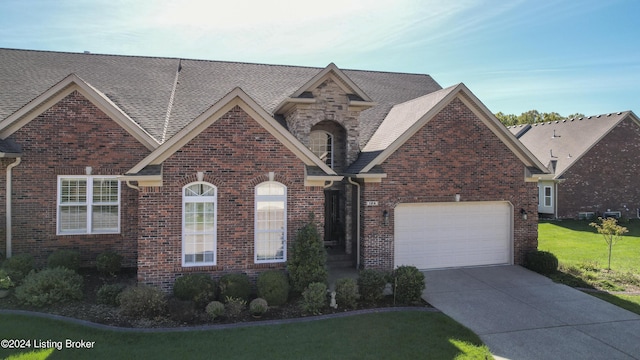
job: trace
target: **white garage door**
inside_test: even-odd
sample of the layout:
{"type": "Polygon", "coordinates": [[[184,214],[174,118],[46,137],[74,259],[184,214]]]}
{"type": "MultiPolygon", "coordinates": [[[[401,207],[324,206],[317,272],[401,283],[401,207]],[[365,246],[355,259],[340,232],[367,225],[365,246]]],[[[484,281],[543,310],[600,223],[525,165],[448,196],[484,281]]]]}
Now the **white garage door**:
{"type": "Polygon", "coordinates": [[[399,204],[395,210],[395,252],[394,261],[395,266],[412,265],[420,269],[426,269],[503,264],[512,263],[511,248],[513,235],[512,224],[512,206],[506,202],[454,202],[452,203],[431,203],[399,204]]]}

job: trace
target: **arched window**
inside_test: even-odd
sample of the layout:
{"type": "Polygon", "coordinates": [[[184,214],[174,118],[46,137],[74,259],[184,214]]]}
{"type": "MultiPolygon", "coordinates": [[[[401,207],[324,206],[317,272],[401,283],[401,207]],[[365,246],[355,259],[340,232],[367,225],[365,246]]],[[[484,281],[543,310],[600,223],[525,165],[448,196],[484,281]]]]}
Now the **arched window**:
{"type": "Polygon", "coordinates": [[[315,130],[310,133],[310,147],[311,151],[319,157],[326,164],[331,167],[333,167],[333,136],[332,134],[322,130],[315,130]]]}
{"type": "Polygon", "coordinates": [[[254,250],[256,263],[282,262],[286,261],[286,240],[287,218],[287,190],[286,186],[278,182],[272,181],[268,181],[255,186],[255,245],[254,250]]]}
{"type": "Polygon", "coordinates": [[[211,184],[202,182],[197,182],[186,185],[183,189],[183,220],[182,243],[182,266],[216,265],[216,232],[217,222],[216,218],[217,210],[217,188],[211,184]]]}

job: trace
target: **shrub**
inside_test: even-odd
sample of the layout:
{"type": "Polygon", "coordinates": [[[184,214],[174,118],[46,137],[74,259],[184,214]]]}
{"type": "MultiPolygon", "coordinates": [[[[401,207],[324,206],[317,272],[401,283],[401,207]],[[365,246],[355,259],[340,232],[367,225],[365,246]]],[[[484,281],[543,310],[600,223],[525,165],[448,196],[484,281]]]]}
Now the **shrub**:
{"type": "Polygon", "coordinates": [[[222,276],[219,281],[220,299],[226,299],[227,297],[234,298],[240,298],[246,302],[248,300],[251,293],[251,284],[249,278],[246,274],[240,273],[230,273],[222,276]]]}
{"type": "Polygon", "coordinates": [[[59,267],[51,269],[45,269],[39,272],[32,272],[24,278],[22,285],[18,286],[15,291],[15,296],[21,303],[39,307],[46,305],[72,300],[80,300],[83,296],[83,281],[82,277],[72,270],[65,268],[59,267]]]}
{"type": "Polygon", "coordinates": [[[212,301],[206,306],[205,310],[208,315],[213,319],[214,319],[218,317],[224,313],[225,309],[225,308],[224,304],[218,301],[212,301]]]}
{"type": "Polygon", "coordinates": [[[34,269],[34,260],[32,256],[28,254],[19,254],[7,259],[3,262],[2,266],[6,271],[9,276],[15,284],[21,283],[24,278],[34,269]]]}
{"type": "Polygon", "coordinates": [[[385,272],[373,269],[360,270],[358,280],[359,291],[363,301],[369,303],[376,303],[382,299],[384,295],[384,291],[387,281],[385,272]]]}
{"type": "Polygon", "coordinates": [[[422,293],[425,288],[425,283],[424,274],[419,271],[415,266],[399,266],[393,273],[395,283],[394,286],[394,296],[395,300],[403,304],[407,304],[420,301],[422,293]]]}
{"type": "Polygon", "coordinates": [[[355,279],[346,278],[336,280],[336,286],[335,290],[336,294],[336,302],[338,307],[342,307],[348,309],[355,309],[357,306],[357,301],[360,296],[358,292],[358,287],[357,283],[355,279]]]}
{"type": "Polygon", "coordinates": [[[176,279],[173,288],[173,292],[177,299],[194,301],[201,309],[207,305],[210,302],[215,299],[216,283],[208,274],[187,274],[176,279]]]}
{"type": "Polygon", "coordinates": [[[226,304],[225,305],[225,311],[226,315],[230,318],[234,318],[238,317],[245,308],[247,303],[243,298],[230,297],[226,297],[225,300],[226,304]]]}
{"type": "Polygon", "coordinates": [[[313,314],[317,314],[321,313],[321,310],[325,308],[327,303],[327,287],[325,283],[319,282],[315,282],[310,284],[303,292],[302,295],[301,307],[305,312],[313,314]]]}
{"type": "Polygon", "coordinates": [[[167,301],[163,292],[158,288],[146,285],[139,285],[135,286],[130,286],[124,289],[118,297],[120,305],[121,312],[125,315],[136,317],[141,317],[152,318],[165,312],[167,307],[167,301]]]}
{"type": "Polygon", "coordinates": [[[261,298],[257,298],[253,300],[252,300],[249,305],[249,310],[251,314],[255,316],[259,316],[265,313],[268,309],[268,303],[265,299],[261,298]]]}
{"type": "Polygon", "coordinates": [[[293,244],[291,257],[287,264],[293,291],[299,293],[306,289],[311,283],[318,282],[327,283],[328,275],[326,267],[326,252],[322,240],[319,235],[315,224],[313,224],[313,216],[305,226],[298,230],[295,241],[293,244]]]}
{"type": "Polygon", "coordinates": [[[123,257],[119,254],[112,251],[105,251],[97,256],[96,261],[96,267],[99,272],[105,275],[114,275],[120,272],[122,267],[122,263],[123,257]]]}
{"type": "Polygon", "coordinates": [[[97,292],[97,303],[102,304],[114,306],[118,306],[119,304],[118,300],[118,296],[124,289],[126,285],[120,284],[105,284],[100,287],[97,292]]]}
{"type": "Polygon", "coordinates": [[[526,254],[525,259],[525,267],[533,271],[537,272],[541,274],[552,274],[556,272],[558,268],[558,261],[557,257],[553,254],[549,252],[543,251],[534,251],[526,254]]]}
{"type": "Polygon", "coordinates": [[[264,299],[272,306],[279,306],[284,304],[287,302],[289,293],[289,282],[286,273],[276,270],[270,270],[260,274],[257,279],[257,296],[264,299]]]}
{"type": "Polygon", "coordinates": [[[71,270],[76,271],[80,268],[80,254],[78,251],[66,249],[61,249],[55,251],[49,255],[47,262],[47,267],[52,268],[63,267],[71,270]]]}

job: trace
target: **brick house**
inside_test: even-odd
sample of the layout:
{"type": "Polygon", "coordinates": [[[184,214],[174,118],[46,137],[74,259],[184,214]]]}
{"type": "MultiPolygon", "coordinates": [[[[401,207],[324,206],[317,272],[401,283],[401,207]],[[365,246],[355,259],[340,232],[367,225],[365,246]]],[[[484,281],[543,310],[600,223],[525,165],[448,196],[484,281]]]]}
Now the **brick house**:
{"type": "Polygon", "coordinates": [[[640,218],[640,183],[638,179],[640,172],[640,120],[632,111],[569,119],[530,125],[521,125],[510,127],[510,131],[549,169],[549,174],[542,174],[538,177],[539,197],[538,210],[542,217],[561,218],[589,218],[597,216],[612,216],[630,218],[640,218]]]}
{"type": "Polygon", "coordinates": [[[404,263],[429,268],[521,263],[526,252],[537,249],[537,176],[547,170],[463,84],[443,89],[428,75],[338,69],[334,64],[319,68],[176,59],[48,52],[0,49],[0,163],[7,175],[0,180],[6,226],[1,230],[0,247],[8,255],[31,252],[41,264],[55,249],[70,248],[81,252],[84,265],[91,265],[97,254],[110,248],[124,255],[127,266],[136,267],[139,281],[169,289],[178,275],[202,271],[216,276],[231,271],[253,275],[265,269],[284,269],[297,230],[314,214],[326,246],[351,256],[354,267],[391,269],[404,263]]]}

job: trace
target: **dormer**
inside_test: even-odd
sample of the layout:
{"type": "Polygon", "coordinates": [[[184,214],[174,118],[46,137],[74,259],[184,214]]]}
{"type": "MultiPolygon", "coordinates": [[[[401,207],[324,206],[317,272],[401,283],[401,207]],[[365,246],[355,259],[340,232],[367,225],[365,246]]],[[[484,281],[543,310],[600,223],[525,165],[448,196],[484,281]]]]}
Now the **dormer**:
{"type": "Polygon", "coordinates": [[[345,170],[357,157],[359,152],[360,112],[375,105],[371,98],[332,63],[322,70],[296,91],[280,103],[274,113],[284,118],[291,133],[310,149],[328,165],[338,172],[345,170]]]}

